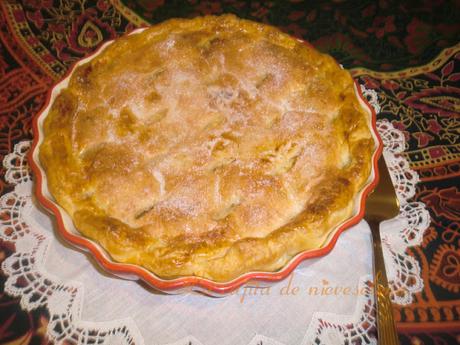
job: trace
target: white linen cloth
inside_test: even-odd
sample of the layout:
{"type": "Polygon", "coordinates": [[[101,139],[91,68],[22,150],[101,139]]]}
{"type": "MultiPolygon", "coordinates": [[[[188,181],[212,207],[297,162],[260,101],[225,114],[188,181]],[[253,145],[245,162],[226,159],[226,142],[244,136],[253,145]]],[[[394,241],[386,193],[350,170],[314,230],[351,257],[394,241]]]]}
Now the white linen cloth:
{"type": "MultiPolygon", "coordinates": [[[[27,310],[45,306],[50,314],[48,336],[57,343],[72,340],[79,344],[97,344],[220,345],[339,344],[359,342],[363,344],[375,344],[372,291],[369,284],[372,264],[370,231],[364,221],[344,232],[330,254],[319,258],[306,260],[286,279],[266,289],[242,288],[232,295],[224,298],[212,298],[199,294],[167,295],[156,293],[144,284],[120,279],[101,271],[91,257],[67,245],[55,232],[52,217],[43,211],[33,200],[32,183],[25,158],[31,142],[21,142],[4,160],[6,180],[16,186],[13,191],[1,197],[0,237],[15,244],[15,253],[3,261],[2,269],[7,277],[5,293],[21,297],[21,306],[27,310]]],[[[410,303],[413,295],[423,287],[419,266],[415,259],[406,253],[407,247],[418,245],[430,220],[423,204],[407,202],[413,195],[417,177],[409,168],[406,161],[396,154],[404,149],[404,138],[388,122],[380,121],[379,130],[386,147],[385,155],[401,204],[401,215],[395,220],[386,222],[382,227],[387,270],[393,291],[399,291],[391,297],[398,304],[410,303]]]]}

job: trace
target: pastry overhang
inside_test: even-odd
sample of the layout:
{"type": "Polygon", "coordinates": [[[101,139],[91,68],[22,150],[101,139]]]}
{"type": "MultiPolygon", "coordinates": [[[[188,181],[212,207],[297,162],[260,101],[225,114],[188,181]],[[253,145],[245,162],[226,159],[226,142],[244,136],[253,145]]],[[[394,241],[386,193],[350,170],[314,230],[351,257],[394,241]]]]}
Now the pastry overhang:
{"type": "Polygon", "coordinates": [[[272,27],[225,15],[171,20],[116,40],[93,59],[75,69],[68,84],[55,99],[43,125],[44,137],[38,156],[46,174],[50,193],[70,216],[78,230],[104,247],[116,261],[140,265],[166,279],[184,276],[198,276],[217,281],[227,281],[249,271],[277,271],[298,253],[321,246],[332,229],[351,215],[357,194],[369,177],[375,144],[369,128],[369,115],[359,104],[349,72],[340,68],[332,58],[272,27]]]}

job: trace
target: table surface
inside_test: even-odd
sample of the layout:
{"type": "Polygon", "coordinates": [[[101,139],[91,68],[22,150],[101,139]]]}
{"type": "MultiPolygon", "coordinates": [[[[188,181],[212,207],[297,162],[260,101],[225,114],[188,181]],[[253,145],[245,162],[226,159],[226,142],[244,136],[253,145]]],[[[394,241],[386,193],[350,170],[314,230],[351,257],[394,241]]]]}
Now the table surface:
{"type": "MultiPolygon", "coordinates": [[[[406,136],[407,148],[404,154],[421,179],[414,200],[427,204],[432,220],[421,245],[408,250],[419,263],[424,284],[423,291],[415,295],[413,304],[394,307],[401,344],[455,344],[460,340],[460,250],[460,193],[458,179],[460,175],[460,43],[460,2],[427,1],[408,4],[403,1],[353,1],[311,2],[298,0],[261,2],[231,1],[215,2],[211,1],[83,0],[57,0],[15,1],[0,1],[0,155],[2,160],[20,140],[31,139],[31,118],[42,108],[48,91],[53,84],[60,80],[72,64],[93,51],[104,41],[140,26],[174,17],[190,17],[206,14],[235,13],[241,17],[272,24],[298,37],[309,41],[320,50],[331,54],[352,73],[358,82],[378,93],[381,109],[379,119],[387,119],[406,136]]],[[[18,299],[7,296],[0,286],[0,344],[47,344],[45,336],[48,316],[45,310],[26,312],[20,308],[18,299]]],[[[14,251],[10,243],[0,241],[0,262],[14,251]]],[[[5,181],[2,167],[0,185],[1,194],[11,191],[12,186],[5,181]]],[[[0,285],[4,284],[5,278],[0,271],[0,285]]]]}

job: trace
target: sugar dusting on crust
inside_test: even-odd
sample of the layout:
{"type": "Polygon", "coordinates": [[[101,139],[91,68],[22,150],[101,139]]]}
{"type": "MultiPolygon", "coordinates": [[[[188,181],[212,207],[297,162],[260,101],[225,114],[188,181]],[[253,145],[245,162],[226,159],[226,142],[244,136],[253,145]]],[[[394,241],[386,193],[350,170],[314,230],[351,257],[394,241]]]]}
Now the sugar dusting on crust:
{"type": "Polygon", "coordinates": [[[155,177],[159,184],[159,191],[160,197],[164,195],[165,193],[165,180],[163,175],[160,171],[156,170],[153,171],[153,176],[155,177]]]}

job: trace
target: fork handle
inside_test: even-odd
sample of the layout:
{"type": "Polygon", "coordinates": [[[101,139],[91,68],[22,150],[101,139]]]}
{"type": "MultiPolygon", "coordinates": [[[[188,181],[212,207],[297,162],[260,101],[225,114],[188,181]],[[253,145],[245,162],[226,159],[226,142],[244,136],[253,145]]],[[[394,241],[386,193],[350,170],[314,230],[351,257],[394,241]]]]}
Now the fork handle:
{"type": "Polygon", "coordinates": [[[379,228],[380,222],[376,220],[368,220],[368,223],[372,230],[374,254],[374,293],[376,301],[377,328],[378,336],[378,344],[383,345],[399,345],[399,341],[394,321],[392,305],[390,297],[390,291],[385,268],[382,243],[379,228]]]}

